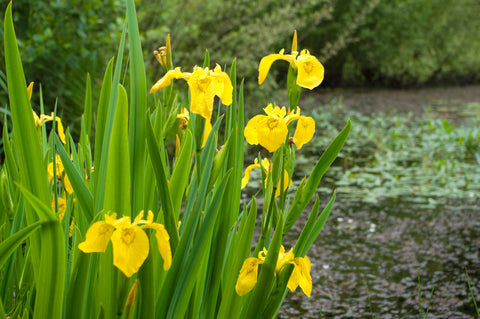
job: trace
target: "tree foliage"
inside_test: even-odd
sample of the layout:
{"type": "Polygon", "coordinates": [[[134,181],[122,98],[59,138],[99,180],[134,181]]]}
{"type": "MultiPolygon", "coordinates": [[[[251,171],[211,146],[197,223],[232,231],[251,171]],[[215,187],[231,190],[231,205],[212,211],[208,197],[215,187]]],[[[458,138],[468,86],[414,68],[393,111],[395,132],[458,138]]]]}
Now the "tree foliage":
{"type": "MultiPolygon", "coordinates": [[[[289,51],[290,43],[280,39],[288,39],[295,28],[299,32],[299,46],[310,49],[313,54],[318,54],[326,67],[326,85],[400,85],[433,84],[454,79],[469,82],[478,80],[480,64],[478,33],[480,26],[480,3],[475,0],[446,1],[418,0],[392,1],[382,0],[252,1],[206,1],[195,0],[177,1],[165,0],[161,6],[145,1],[140,1],[145,8],[142,20],[144,30],[150,30],[143,39],[152,49],[161,44],[167,33],[171,33],[175,52],[175,60],[183,65],[194,64],[202,60],[199,48],[209,49],[213,60],[222,64],[227,63],[226,57],[235,56],[241,61],[240,75],[255,82],[258,63],[255,57],[273,53],[283,48],[289,51]]],[[[273,85],[266,81],[265,86],[273,85]]]]}
{"type": "MultiPolygon", "coordinates": [[[[83,1],[77,0],[35,1],[30,0],[16,0],[13,13],[22,59],[26,72],[26,82],[34,81],[36,85],[41,84],[45,103],[50,111],[58,98],[59,110],[69,108],[67,116],[69,121],[78,120],[83,108],[84,91],[87,71],[96,79],[102,75],[108,60],[114,55],[122,27],[124,11],[124,0],[110,0],[106,1],[96,0],[83,1]]],[[[0,5],[0,11],[4,12],[9,1],[3,1],[0,5]]],[[[33,95],[34,104],[38,105],[38,95],[33,95]]],[[[0,51],[0,57],[3,61],[3,47],[0,51]]],[[[2,92],[0,97],[6,98],[6,92],[2,92]]],[[[3,15],[0,19],[3,25],[3,15]]],[[[4,64],[0,68],[3,72],[4,64]]]]}

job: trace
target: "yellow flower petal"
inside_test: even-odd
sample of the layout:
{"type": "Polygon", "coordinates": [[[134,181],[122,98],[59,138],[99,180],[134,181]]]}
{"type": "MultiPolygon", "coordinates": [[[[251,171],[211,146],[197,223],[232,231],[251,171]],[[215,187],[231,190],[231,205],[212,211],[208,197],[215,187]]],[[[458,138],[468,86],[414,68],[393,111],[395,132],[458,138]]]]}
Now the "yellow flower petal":
{"type": "Polygon", "coordinates": [[[100,221],[94,223],[88,230],[84,241],[78,245],[78,248],[85,253],[98,252],[104,252],[112,235],[114,228],[111,224],[105,221],[100,221]]]}
{"type": "Polygon", "coordinates": [[[272,163],[266,158],[264,158],[263,160],[262,158],[261,165],[264,170],[267,176],[268,175],[269,175],[272,169],[271,168],[272,163]]]}
{"type": "MultiPolygon", "coordinates": [[[[292,180],[289,177],[288,173],[285,169],[284,172],[284,185],[283,189],[284,193],[292,184],[292,180]]],[[[275,197],[279,197],[281,193],[280,188],[281,190],[281,181],[280,179],[275,193],[275,197]]]]}
{"type": "Polygon", "coordinates": [[[295,258],[293,262],[295,266],[287,285],[287,287],[293,292],[299,285],[303,292],[310,298],[312,287],[312,280],[310,274],[311,265],[310,261],[307,256],[304,257],[299,257],[295,258]]]}
{"type": "Polygon", "coordinates": [[[280,107],[276,105],[274,105],[270,103],[271,104],[268,104],[266,108],[264,108],[265,113],[270,116],[274,117],[278,119],[282,119],[285,117],[286,113],[286,108],[284,107],[280,107]]]}
{"type": "Polygon", "coordinates": [[[292,41],[292,53],[296,52],[297,50],[297,33],[295,29],[294,31],[294,35],[292,41]]]}
{"type": "Polygon", "coordinates": [[[173,79],[180,79],[178,78],[188,79],[188,78],[190,74],[185,72],[185,73],[180,72],[180,67],[178,67],[173,70],[168,71],[162,78],[153,85],[149,93],[153,93],[163,88],[168,87],[173,79]]]}
{"type": "Polygon", "coordinates": [[[258,269],[258,265],[263,263],[263,260],[254,257],[250,257],[245,260],[240,271],[235,288],[236,291],[239,296],[243,296],[252,290],[255,285],[257,281],[258,269]]]}
{"type": "MultiPolygon", "coordinates": [[[[57,178],[61,177],[64,172],[64,167],[60,157],[57,153],[55,158],[56,168],[56,174],[57,178]]],[[[47,166],[47,170],[49,179],[50,181],[53,177],[53,162],[50,162],[47,166]]]]}
{"type": "Polygon", "coordinates": [[[259,65],[259,69],[258,84],[262,84],[266,77],[273,62],[277,60],[284,60],[290,62],[293,67],[295,67],[295,56],[293,55],[287,55],[283,54],[284,50],[283,48],[278,54],[271,54],[262,58],[259,65]]]}
{"type": "Polygon", "coordinates": [[[230,78],[226,73],[221,71],[221,67],[217,64],[213,72],[213,76],[214,75],[216,79],[216,84],[215,82],[216,88],[215,93],[222,101],[223,105],[228,105],[232,104],[232,100],[233,88],[230,78]]]}
{"type": "MultiPolygon", "coordinates": [[[[66,208],[67,204],[65,200],[66,199],[60,198],[62,197],[57,197],[58,209],[58,214],[60,222],[62,222],[66,208]]],[[[55,199],[56,198],[52,197],[51,205],[53,213],[54,211],[55,213],[55,199]]]]}
{"type": "Polygon", "coordinates": [[[114,265],[118,268],[128,277],[130,277],[137,272],[147,257],[149,252],[149,242],[148,237],[140,227],[136,226],[117,228],[113,233],[111,238],[113,247],[113,253],[114,265]]]}
{"type": "Polygon", "coordinates": [[[38,115],[37,115],[35,111],[32,110],[33,115],[34,119],[35,125],[37,128],[40,127],[40,119],[38,115]]]}
{"type": "Polygon", "coordinates": [[[285,140],[288,133],[288,128],[286,124],[283,120],[279,120],[270,116],[268,116],[259,121],[257,131],[257,137],[260,145],[267,149],[269,152],[273,152],[279,148],[285,140]]]}
{"type": "Polygon", "coordinates": [[[297,106],[295,110],[290,110],[287,115],[283,118],[287,125],[294,120],[298,120],[296,119],[300,118],[300,108],[297,106]]]}
{"type": "Polygon", "coordinates": [[[212,129],[212,124],[211,126],[210,120],[206,120],[205,122],[204,133],[203,143],[202,144],[202,149],[205,145],[207,140],[210,133],[212,129]]]}
{"type": "Polygon", "coordinates": [[[27,92],[28,92],[29,99],[31,99],[33,91],[33,88],[34,82],[30,82],[30,83],[27,88],[27,92]]]}
{"type": "MultiPolygon", "coordinates": [[[[57,124],[57,131],[60,139],[64,144],[66,143],[65,139],[65,135],[63,126],[60,118],[59,117],[55,117],[55,120],[57,124]]],[[[53,112],[52,114],[52,119],[53,117],[53,112]]]]}
{"type": "Polygon", "coordinates": [[[293,137],[293,141],[297,147],[297,149],[301,149],[304,144],[310,141],[313,137],[315,130],[315,121],[310,117],[300,116],[297,122],[297,126],[293,137]]]}
{"type": "Polygon", "coordinates": [[[172,260],[172,256],[170,243],[169,241],[170,237],[169,237],[168,233],[163,225],[154,223],[156,232],[155,234],[158,248],[163,260],[163,266],[164,270],[168,270],[171,266],[172,260]]]}
{"type": "Polygon", "coordinates": [[[177,114],[176,118],[182,119],[186,121],[187,122],[189,121],[190,117],[188,109],[186,108],[181,107],[180,112],[181,113],[177,114]]]}
{"type": "Polygon", "coordinates": [[[70,194],[74,193],[73,192],[73,188],[71,184],[67,175],[65,175],[63,179],[63,185],[66,191],[70,194]]]}
{"type": "Polygon", "coordinates": [[[212,115],[214,98],[216,93],[215,88],[215,82],[214,78],[210,74],[208,68],[203,69],[197,66],[196,66],[191,76],[187,82],[189,86],[191,94],[191,99],[190,112],[203,116],[206,120],[210,120],[212,115]]]}
{"type": "Polygon", "coordinates": [[[111,225],[114,226],[116,221],[117,221],[116,216],[117,216],[116,213],[108,214],[108,213],[104,215],[104,218],[106,223],[111,225]]]}
{"type": "Polygon", "coordinates": [[[242,189],[245,188],[247,183],[248,183],[251,171],[255,168],[260,168],[260,164],[258,164],[258,160],[259,159],[255,158],[254,164],[249,165],[245,170],[245,174],[241,181],[241,187],[242,189]]]}
{"type": "Polygon", "coordinates": [[[322,64],[318,61],[316,57],[310,55],[307,50],[302,50],[301,54],[297,57],[297,69],[298,67],[297,81],[296,82],[299,86],[307,88],[311,90],[321,84],[323,80],[324,76],[324,68],[322,64]]]}
{"type": "Polygon", "coordinates": [[[143,224],[140,228],[150,228],[156,231],[155,235],[157,240],[157,245],[160,253],[164,261],[164,270],[168,270],[170,268],[172,261],[172,256],[171,249],[169,241],[170,237],[169,237],[168,233],[163,225],[153,222],[154,217],[153,212],[149,210],[147,217],[147,221],[142,219],[143,215],[143,211],[140,212],[135,219],[134,224],[143,224]]]}
{"type": "Polygon", "coordinates": [[[252,145],[258,145],[259,143],[257,132],[257,128],[261,120],[265,118],[267,116],[263,115],[256,115],[248,122],[244,130],[244,135],[247,142],[252,145]]]}
{"type": "Polygon", "coordinates": [[[285,249],[283,245],[281,245],[279,253],[276,267],[276,271],[277,273],[287,264],[288,264],[292,263],[294,259],[294,255],[291,248],[289,252],[285,253],[285,249]]]}

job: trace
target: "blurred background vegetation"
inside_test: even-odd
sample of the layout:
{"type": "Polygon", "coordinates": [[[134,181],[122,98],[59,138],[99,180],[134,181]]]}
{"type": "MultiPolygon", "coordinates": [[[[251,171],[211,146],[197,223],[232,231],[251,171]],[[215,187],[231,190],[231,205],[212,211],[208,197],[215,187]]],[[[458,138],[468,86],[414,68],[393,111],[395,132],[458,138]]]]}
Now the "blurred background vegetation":
{"type": "MultiPolygon", "coordinates": [[[[330,87],[410,87],[478,83],[480,71],[480,43],[478,33],[480,29],[480,2],[476,0],[407,0],[401,1],[379,0],[240,0],[236,1],[204,0],[170,0],[156,1],[136,0],[149,81],[153,83],[163,72],[151,52],[164,44],[167,34],[171,33],[174,64],[189,72],[194,64],[202,64],[205,50],[209,50],[212,62],[228,67],[236,56],[238,76],[246,81],[247,103],[250,108],[264,104],[272,92],[284,87],[283,83],[288,64],[279,62],[274,64],[268,78],[259,90],[256,81],[259,58],[284,48],[290,52],[293,29],[298,31],[299,48],[308,48],[326,67],[326,76],[320,90],[330,87]]],[[[27,79],[42,85],[45,103],[50,110],[58,97],[59,113],[65,112],[65,122],[74,130],[79,128],[78,122],[83,108],[84,89],[87,72],[91,73],[94,85],[100,84],[107,61],[115,55],[122,28],[124,9],[124,0],[58,0],[52,1],[14,0],[14,21],[27,79]]],[[[4,66],[3,62],[0,67],[0,107],[7,105],[4,66]]],[[[4,13],[7,1],[1,1],[0,8],[4,13]]],[[[4,58],[3,45],[0,49],[0,58],[4,58]]]]}
{"type": "MultiPolygon", "coordinates": [[[[87,0],[56,0],[48,1],[26,0],[13,0],[13,17],[16,34],[27,82],[35,82],[33,99],[33,105],[39,106],[39,89],[41,84],[46,111],[53,111],[55,103],[58,103],[58,113],[65,118],[66,124],[74,131],[80,131],[80,118],[83,110],[87,73],[91,74],[95,86],[101,80],[108,60],[113,57],[117,49],[123,26],[124,0],[87,0]]],[[[7,92],[5,71],[3,39],[3,16],[9,1],[2,1],[0,3],[1,18],[1,31],[2,44],[0,50],[0,84],[2,88],[0,95],[0,108],[7,104],[7,92]]],[[[93,92],[99,93],[97,89],[93,92]]]]}

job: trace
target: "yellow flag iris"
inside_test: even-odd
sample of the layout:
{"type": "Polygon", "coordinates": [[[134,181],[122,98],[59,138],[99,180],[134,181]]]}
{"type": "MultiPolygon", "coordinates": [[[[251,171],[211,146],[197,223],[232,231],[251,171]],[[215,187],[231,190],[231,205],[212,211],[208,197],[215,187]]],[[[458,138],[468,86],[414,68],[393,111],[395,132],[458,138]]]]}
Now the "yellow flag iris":
{"type": "Polygon", "coordinates": [[[315,56],[310,55],[309,51],[305,49],[298,54],[297,47],[297,35],[295,31],[292,43],[292,50],[291,54],[284,54],[284,48],[277,54],[271,54],[261,59],[259,66],[258,84],[262,84],[268,73],[273,62],[277,60],[284,60],[289,62],[293,69],[297,70],[297,77],[296,84],[300,86],[311,90],[319,85],[323,81],[324,75],[324,67],[315,56]]]}
{"type": "MultiPolygon", "coordinates": [[[[288,288],[293,291],[299,286],[306,295],[310,298],[312,287],[312,280],[310,274],[311,264],[307,256],[303,257],[295,257],[291,249],[285,254],[285,248],[281,245],[276,266],[275,274],[279,273],[283,267],[289,264],[293,264],[294,268],[287,284],[288,288]]],[[[254,257],[247,258],[244,262],[238,276],[236,286],[235,288],[238,295],[243,296],[252,290],[257,282],[258,268],[260,264],[263,264],[267,254],[267,250],[265,248],[258,254],[258,258],[254,257]]]]}
{"type": "MultiPolygon", "coordinates": [[[[182,107],[180,113],[176,116],[181,122],[179,126],[182,129],[186,129],[187,126],[190,119],[190,115],[188,109],[182,107]]],[[[211,125],[210,121],[205,121],[204,134],[203,140],[202,147],[203,148],[205,144],[212,129],[212,125],[211,125]]]]}
{"type": "MultiPolygon", "coordinates": [[[[257,160],[259,159],[255,158],[254,163],[248,166],[245,170],[245,174],[241,181],[241,189],[245,188],[249,180],[250,176],[252,170],[256,168],[262,168],[266,176],[265,183],[266,184],[270,175],[272,171],[272,162],[267,159],[263,159],[260,165],[257,160]]],[[[288,172],[284,169],[284,185],[283,190],[286,191],[292,185],[292,181],[289,177],[288,172]]],[[[281,181],[279,181],[275,194],[275,198],[276,197],[280,196],[281,192],[280,193],[281,185],[281,181]]]]}
{"type": "Polygon", "coordinates": [[[142,219],[144,213],[142,210],[131,224],[130,217],[116,218],[116,213],[110,214],[105,214],[105,220],[96,222],[88,228],[85,241],[79,244],[78,248],[85,253],[98,252],[104,252],[110,240],[112,241],[114,265],[118,268],[128,277],[130,277],[137,272],[147,257],[149,252],[149,242],[148,237],[143,230],[145,228],[150,228],[156,231],[155,235],[159,251],[164,261],[163,266],[164,270],[168,270],[171,266],[172,258],[169,236],[163,225],[153,222],[153,214],[150,210],[146,220],[142,219]]]}
{"type": "MultiPolygon", "coordinates": [[[[56,166],[55,171],[56,179],[62,181],[64,189],[70,194],[74,193],[73,192],[73,189],[67,175],[66,175],[63,164],[59,155],[57,154],[55,158],[55,162],[56,166]]],[[[53,166],[53,162],[50,162],[47,167],[48,177],[50,182],[54,177],[53,166]]]]}
{"type": "MultiPolygon", "coordinates": [[[[64,130],[60,117],[56,116],[54,119],[54,114],[52,111],[51,115],[40,114],[40,116],[39,116],[32,110],[36,128],[39,128],[44,124],[49,121],[53,121],[54,120],[56,121],[57,129],[58,134],[63,144],[66,144],[64,130]]],[[[27,90],[30,100],[33,92],[33,86],[34,82],[32,82],[28,85],[27,90]]]]}
{"type": "Polygon", "coordinates": [[[190,89],[191,97],[190,112],[200,115],[209,121],[212,115],[214,98],[217,96],[221,99],[223,104],[230,105],[232,102],[233,87],[229,77],[225,72],[221,71],[221,67],[218,65],[212,70],[205,68],[195,66],[192,73],[186,72],[181,72],[180,67],[178,67],[173,70],[168,71],[161,79],[154,84],[149,93],[153,93],[170,85],[173,79],[182,79],[186,80],[190,89]]]}
{"type": "Polygon", "coordinates": [[[256,115],[248,122],[244,130],[244,135],[248,143],[252,145],[256,145],[260,144],[270,152],[274,152],[284,143],[288,133],[288,125],[295,120],[299,120],[297,124],[297,129],[294,136],[293,141],[299,150],[306,143],[312,139],[315,129],[315,123],[313,119],[309,117],[301,116],[299,107],[295,110],[291,111],[287,113],[285,107],[281,108],[275,105],[269,104],[264,110],[267,115],[256,115]]]}

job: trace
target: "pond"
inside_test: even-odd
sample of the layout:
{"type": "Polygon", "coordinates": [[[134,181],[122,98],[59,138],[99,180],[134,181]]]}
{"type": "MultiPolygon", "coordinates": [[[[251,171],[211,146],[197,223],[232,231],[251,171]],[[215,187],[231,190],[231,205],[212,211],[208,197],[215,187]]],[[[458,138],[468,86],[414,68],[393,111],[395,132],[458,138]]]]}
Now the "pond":
{"type": "MultiPolygon", "coordinates": [[[[289,293],[278,318],[372,318],[420,318],[419,280],[421,287],[424,312],[433,289],[428,318],[476,318],[475,308],[468,287],[465,269],[467,269],[474,294],[478,296],[480,273],[480,222],[477,209],[466,207],[457,209],[421,208],[411,204],[392,201],[386,201],[378,204],[352,205],[337,205],[318,239],[308,254],[312,263],[312,278],[314,288],[310,299],[299,292],[289,293]]],[[[303,221],[299,221],[298,232],[303,221]]]]}
{"type": "MultiPolygon", "coordinates": [[[[327,223],[308,254],[312,264],[313,289],[311,298],[307,298],[300,290],[288,295],[279,313],[279,318],[417,318],[424,317],[428,307],[428,318],[477,318],[477,312],[468,286],[467,271],[473,293],[477,300],[480,286],[480,221],[479,217],[480,189],[479,141],[478,122],[465,124],[480,114],[480,86],[413,90],[349,91],[332,91],[305,101],[311,105],[320,99],[334,116],[321,116],[328,124],[341,117],[337,124],[320,126],[325,129],[338,126],[350,112],[361,112],[355,119],[363,126],[349,135],[350,143],[345,145],[346,150],[324,179],[320,192],[325,195],[324,206],[332,189],[336,188],[338,193],[336,203],[327,223]],[[464,137],[472,137],[472,145],[464,149],[464,137]],[[385,125],[371,136],[363,134],[362,130],[372,132],[380,125],[385,125]],[[383,133],[391,137],[388,141],[378,137],[383,133]],[[347,107],[338,111],[339,103],[347,107]],[[378,151],[388,147],[390,151],[378,151]]],[[[305,150],[306,156],[298,158],[299,176],[305,173],[300,169],[305,163],[309,163],[321,153],[321,142],[305,150]]],[[[307,217],[303,216],[285,242],[295,243],[295,231],[299,232],[307,217]]],[[[316,108],[311,106],[309,111],[316,112],[316,108]]],[[[352,119],[352,131],[356,124],[352,119]]]]}

